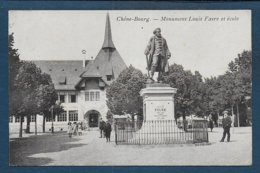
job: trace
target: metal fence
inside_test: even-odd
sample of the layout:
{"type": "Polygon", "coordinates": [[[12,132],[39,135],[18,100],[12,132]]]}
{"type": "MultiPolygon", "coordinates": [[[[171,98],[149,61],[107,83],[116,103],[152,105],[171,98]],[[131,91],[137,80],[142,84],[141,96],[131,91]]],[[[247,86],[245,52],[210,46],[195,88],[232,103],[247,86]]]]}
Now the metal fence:
{"type": "Polygon", "coordinates": [[[135,144],[139,145],[144,144],[174,144],[193,143],[208,142],[208,129],[206,120],[193,120],[190,126],[186,122],[180,124],[179,121],[177,124],[175,120],[150,120],[143,122],[115,122],[114,131],[115,129],[115,140],[116,144],[135,144]]]}

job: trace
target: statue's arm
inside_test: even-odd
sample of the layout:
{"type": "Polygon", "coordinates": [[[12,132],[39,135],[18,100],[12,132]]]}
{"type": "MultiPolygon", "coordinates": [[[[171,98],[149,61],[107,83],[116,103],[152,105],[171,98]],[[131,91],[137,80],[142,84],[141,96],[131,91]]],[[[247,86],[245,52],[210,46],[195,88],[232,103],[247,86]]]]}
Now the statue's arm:
{"type": "Polygon", "coordinates": [[[149,41],[144,53],[145,55],[149,55],[150,50],[151,50],[152,39],[152,37],[149,41]]]}

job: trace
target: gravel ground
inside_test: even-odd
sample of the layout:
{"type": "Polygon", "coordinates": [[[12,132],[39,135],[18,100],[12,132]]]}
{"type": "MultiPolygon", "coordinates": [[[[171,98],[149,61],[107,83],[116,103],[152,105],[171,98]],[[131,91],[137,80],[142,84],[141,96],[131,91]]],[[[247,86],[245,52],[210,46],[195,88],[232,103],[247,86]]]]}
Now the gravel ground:
{"type": "Polygon", "coordinates": [[[115,145],[114,138],[112,135],[111,140],[108,144],[104,138],[99,138],[99,131],[92,131],[84,132],[82,136],[75,136],[71,139],[69,139],[66,133],[47,134],[19,139],[19,138],[10,140],[10,165],[15,165],[19,166],[23,165],[32,166],[62,166],[81,166],[94,165],[98,166],[115,165],[165,165],[169,166],[190,165],[238,165],[252,165],[252,134],[251,127],[242,127],[231,129],[231,142],[219,142],[222,136],[222,128],[214,128],[213,132],[209,132],[209,139],[210,143],[206,145],[182,144],[184,145],[147,145],[143,146],[133,145],[115,145]]]}

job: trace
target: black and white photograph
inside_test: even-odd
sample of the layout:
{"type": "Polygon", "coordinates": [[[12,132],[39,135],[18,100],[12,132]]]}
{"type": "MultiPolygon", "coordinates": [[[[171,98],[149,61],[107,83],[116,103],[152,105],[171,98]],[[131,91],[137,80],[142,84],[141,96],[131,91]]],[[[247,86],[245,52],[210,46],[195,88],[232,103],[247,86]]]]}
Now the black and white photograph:
{"type": "Polygon", "coordinates": [[[252,31],[251,10],[8,10],[8,64],[9,126],[9,166],[252,166],[252,31]]]}

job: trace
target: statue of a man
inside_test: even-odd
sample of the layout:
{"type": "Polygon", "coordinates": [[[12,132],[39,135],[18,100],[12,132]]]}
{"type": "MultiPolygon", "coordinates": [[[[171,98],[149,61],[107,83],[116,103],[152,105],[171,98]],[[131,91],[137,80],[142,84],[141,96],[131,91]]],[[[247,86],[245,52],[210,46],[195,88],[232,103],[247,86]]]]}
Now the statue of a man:
{"type": "Polygon", "coordinates": [[[161,36],[161,30],[160,28],[156,28],[153,32],[154,36],[153,35],[149,41],[149,42],[145,51],[145,55],[150,57],[149,58],[147,64],[148,71],[150,71],[151,78],[153,81],[153,77],[155,72],[159,72],[157,81],[158,80],[159,82],[162,74],[162,73],[167,72],[168,72],[169,68],[168,60],[171,56],[171,54],[168,48],[166,40],[161,36]]]}

